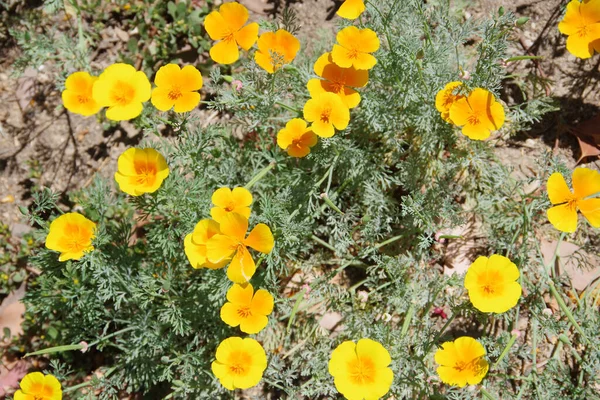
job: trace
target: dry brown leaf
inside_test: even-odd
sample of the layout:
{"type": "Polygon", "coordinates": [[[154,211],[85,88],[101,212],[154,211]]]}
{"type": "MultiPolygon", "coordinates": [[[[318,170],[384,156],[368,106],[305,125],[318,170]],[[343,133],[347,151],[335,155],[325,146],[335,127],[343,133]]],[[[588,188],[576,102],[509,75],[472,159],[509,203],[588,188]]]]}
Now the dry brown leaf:
{"type": "MultiPolygon", "coordinates": [[[[556,271],[560,274],[565,274],[569,277],[574,288],[579,291],[584,291],[589,284],[600,276],[600,261],[598,257],[583,251],[575,244],[567,242],[561,242],[558,254],[560,268],[556,271]],[[596,266],[591,269],[585,268],[580,264],[583,259],[588,261],[586,264],[596,266]]],[[[541,240],[541,250],[546,266],[551,260],[557,245],[557,241],[549,241],[541,240]]]]}
{"type": "Polygon", "coordinates": [[[2,398],[14,390],[10,389],[18,389],[20,381],[27,373],[29,365],[26,361],[20,360],[15,362],[11,365],[0,365],[0,398],[2,398]]]}
{"type": "Polygon", "coordinates": [[[577,138],[581,151],[581,155],[577,162],[578,163],[586,157],[600,156],[600,113],[594,117],[588,120],[582,122],[568,130],[577,138]]]}
{"type": "Polygon", "coordinates": [[[25,311],[25,307],[21,300],[24,296],[25,292],[25,284],[23,284],[15,291],[10,293],[4,300],[0,306],[0,336],[5,328],[10,329],[11,336],[20,336],[23,332],[21,325],[23,319],[23,315],[25,311]]]}

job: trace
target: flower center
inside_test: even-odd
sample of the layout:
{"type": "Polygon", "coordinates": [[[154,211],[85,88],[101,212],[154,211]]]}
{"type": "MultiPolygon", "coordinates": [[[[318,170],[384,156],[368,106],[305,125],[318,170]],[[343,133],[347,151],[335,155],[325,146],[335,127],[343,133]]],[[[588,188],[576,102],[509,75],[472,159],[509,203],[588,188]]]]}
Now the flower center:
{"type": "Polygon", "coordinates": [[[479,113],[475,112],[473,112],[467,119],[467,121],[469,125],[477,125],[481,122],[479,113]]]}
{"type": "Polygon", "coordinates": [[[88,102],[90,100],[88,96],[78,95],[77,98],[79,104],[84,104],[88,102]]]}
{"type": "Polygon", "coordinates": [[[235,37],[234,32],[232,32],[224,36],[222,40],[227,43],[235,42],[235,37]]]}
{"type": "Polygon", "coordinates": [[[228,368],[231,374],[244,376],[249,372],[249,368],[252,363],[252,359],[250,355],[246,353],[242,352],[233,352],[230,357],[228,363],[228,368]]]}
{"type": "Polygon", "coordinates": [[[328,124],[330,123],[330,117],[332,110],[329,108],[325,108],[327,109],[323,109],[321,113],[320,120],[322,122],[328,124]]]}
{"type": "Polygon", "coordinates": [[[171,100],[176,100],[182,96],[182,95],[181,91],[179,87],[173,86],[175,87],[172,87],[168,94],[168,98],[171,100]]]}
{"type": "Polygon", "coordinates": [[[114,86],[111,93],[112,101],[115,105],[123,106],[127,105],[132,102],[135,94],[135,90],[133,86],[128,82],[118,81],[114,86]]]}
{"type": "Polygon", "coordinates": [[[157,172],[155,167],[151,165],[144,163],[139,163],[141,164],[135,163],[135,170],[137,174],[136,181],[137,185],[152,185],[155,181],[157,172]]]}
{"type": "Polygon", "coordinates": [[[355,49],[352,49],[348,51],[348,57],[351,59],[357,59],[359,55],[359,51],[355,49]]]}
{"type": "Polygon", "coordinates": [[[580,25],[576,33],[577,36],[581,38],[587,37],[588,35],[587,25],[581,24],[583,25],[580,25]]]}
{"type": "Polygon", "coordinates": [[[578,201],[576,198],[574,198],[567,201],[567,208],[572,211],[577,211],[578,201]]]}
{"type": "Polygon", "coordinates": [[[252,313],[249,307],[239,307],[237,311],[238,316],[242,317],[243,318],[247,318],[250,316],[252,316],[252,313]]]}
{"type": "Polygon", "coordinates": [[[335,93],[342,93],[344,89],[345,85],[341,82],[337,81],[333,81],[332,83],[331,81],[331,90],[335,93]]]}
{"type": "Polygon", "coordinates": [[[365,385],[371,383],[375,381],[375,366],[372,360],[367,358],[358,358],[350,362],[349,368],[350,376],[350,380],[354,383],[360,385],[365,385]]]}

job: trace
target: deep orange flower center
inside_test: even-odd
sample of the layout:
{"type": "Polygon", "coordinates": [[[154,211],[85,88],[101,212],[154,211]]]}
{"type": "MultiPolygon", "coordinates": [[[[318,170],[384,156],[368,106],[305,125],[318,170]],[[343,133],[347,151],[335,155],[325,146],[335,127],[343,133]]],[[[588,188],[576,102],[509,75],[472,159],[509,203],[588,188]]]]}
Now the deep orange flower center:
{"type": "Polygon", "coordinates": [[[576,34],[578,37],[583,38],[587,37],[588,35],[588,33],[587,24],[583,23],[580,24],[578,28],[576,34]]]}
{"type": "Polygon", "coordinates": [[[237,313],[241,318],[247,318],[250,316],[252,316],[252,311],[251,313],[250,307],[246,306],[244,307],[242,307],[238,308],[237,313]]]}
{"type": "Polygon", "coordinates": [[[113,87],[111,93],[111,99],[114,105],[124,106],[130,104],[134,98],[135,94],[135,90],[134,86],[127,82],[117,81],[113,87]]]}
{"type": "Polygon", "coordinates": [[[154,184],[156,177],[157,171],[156,166],[151,164],[145,163],[135,163],[134,167],[137,175],[136,183],[140,185],[150,185],[154,184]]]}
{"type": "Polygon", "coordinates": [[[363,385],[369,384],[375,382],[375,366],[372,360],[368,358],[357,357],[356,359],[351,361],[348,367],[350,374],[350,379],[354,384],[363,385]]]}
{"type": "Polygon", "coordinates": [[[172,86],[171,89],[167,95],[170,100],[176,100],[182,96],[182,93],[180,87],[176,86],[172,86]]]}
{"type": "Polygon", "coordinates": [[[567,208],[572,211],[577,211],[578,205],[578,199],[574,197],[567,201],[567,208]]]}
{"type": "Polygon", "coordinates": [[[236,207],[235,203],[232,201],[233,202],[229,202],[225,208],[224,206],[225,211],[229,212],[233,211],[236,207]]]}
{"type": "Polygon", "coordinates": [[[345,87],[344,82],[336,81],[331,81],[331,88],[334,93],[342,93],[345,87]]]}
{"type": "Polygon", "coordinates": [[[232,353],[229,358],[228,367],[230,373],[236,375],[246,375],[249,371],[252,364],[252,358],[248,353],[240,351],[232,353]]]}
{"type": "Polygon", "coordinates": [[[235,42],[235,33],[233,32],[231,32],[224,36],[222,40],[227,43],[235,42]]]}
{"type": "Polygon", "coordinates": [[[351,59],[357,59],[360,53],[358,50],[354,49],[349,49],[348,52],[348,57],[351,59]]]}
{"type": "Polygon", "coordinates": [[[72,224],[65,227],[65,234],[66,238],[65,242],[66,249],[70,252],[78,252],[86,248],[88,243],[89,238],[85,238],[85,232],[81,232],[79,226],[72,224]]]}
{"type": "Polygon", "coordinates": [[[332,112],[331,108],[326,108],[322,110],[320,118],[320,121],[327,124],[330,123],[330,119],[331,113],[332,112]]]}
{"type": "Polygon", "coordinates": [[[77,98],[79,104],[83,104],[87,103],[90,99],[88,96],[82,95],[78,95],[77,98]]]}
{"type": "Polygon", "coordinates": [[[484,294],[493,296],[502,293],[502,278],[498,272],[493,271],[489,273],[480,277],[479,284],[481,289],[484,294]]]}

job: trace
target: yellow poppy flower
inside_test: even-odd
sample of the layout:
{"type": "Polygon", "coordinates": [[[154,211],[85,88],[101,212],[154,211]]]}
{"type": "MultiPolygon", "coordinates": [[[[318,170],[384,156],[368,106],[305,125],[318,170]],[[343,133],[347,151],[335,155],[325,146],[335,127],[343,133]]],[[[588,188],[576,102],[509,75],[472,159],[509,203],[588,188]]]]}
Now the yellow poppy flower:
{"type": "Polygon", "coordinates": [[[96,224],[78,213],[65,213],[57,218],[51,223],[45,244],[46,248],[60,252],[59,261],[74,260],[78,260],[82,258],[85,253],[93,250],[92,240],[95,236],[96,224]]]}
{"type": "Polygon", "coordinates": [[[460,337],[452,342],[444,342],[436,352],[434,357],[436,363],[440,365],[436,370],[442,382],[454,386],[463,387],[468,384],[473,385],[480,383],[487,373],[489,366],[488,362],[484,358],[486,352],[484,347],[476,340],[470,337],[460,337]]]}
{"type": "Polygon", "coordinates": [[[547,210],[548,219],[555,228],[561,231],[570,233],[575,232],[577,225],[577,210],[581,211],[583,215],[594,228],[600,228],[600,198],[586,198],[600,193],[600,172],[587,168],[578,168],[573,171],[572,178],[573,191],[572,193],[561,174],[556,172],[551,175],[547,183],[547,190],[550,202],[555,206],[547,210]]]}
{"type": "Polygon", "coordinates": [[[248,219],[251,211],[250,206],[253,200],[252,194],[248,190],[243,187],[237,187],[232,190],[226,187],[223,187],[216,190],[213,194],[211,199],[215,207],[211,208],[210,212],[213,219],[218,222],[221,222],[226,215],[230,213],[237,213],[248,219]]]}
{"type": "Polygon", "coordinates": [[[462,87],[462,82],[458,81],[454,81],[449,83],[442,89],[438,92],[436,96],[435,103],[436,108],[441,114],[442,119],[449,123],[454,124],[450,117],[450,108],[454,103],[456,101],[464,97],[459,94],[455,94],[458,88],[462,87]]]}
{"type": "Polygon", "coordinates": [[[392,361],[388,351],[379,343],[370,339],[362,338],[356,344],[350,340],[342,343],[332,352],[328,367],[329,373],[333,376],[336,388],[347,400],[373,400],[378,399],[385,395],[389,390],[393,381],[393,373],[389,366],[392,361]]]}
{"type": "Polygon", "coordinates": [[[365,8],[364,0],[345,0],[336,13],[339,16],[346,19],[352,20],[357,18],[364,12],[365,8]]]}
{"type": "Polygon", "coordinates": [[[169,169],[165,159],[160,153],[151,148],[130,148],[121,154],[118,159],[118,169],[114,177],[122,191],[132,196],[138,196],[147,193],[152,193],[159,189],[163,181],[169,174],[169,169]]]}
{"type": "Polygon", "coordinates": [[[340,98],[339,96],[333,93],[326,92],[318,95],[317,97],[309,99],[305,104],[303,111],[305,120],[311,122],[311,130],[317,135],[321,137],[332,137],[335,133],[335,129],[342,130],[346,128],[350,119],[349,109],[340,98]]]}
{"type": "Polygon", "coordinates": [[[300,158],[304,157],[310,153],[310,148],[317,144],[318,138],[304,120],[298,118],[294,118],[286,123],[286,126],[277,133],[277,143],[279,147],[286,151],[290,156],[300,158]]]}
{"type": "Polygon", "coordinates": [[[223,268],[229,260],[225,259],[220,263],[214,264],[208,261],[206,255],[206,244],[209,239],[215,235],[220,233],[219,225],[216,221],[209,219],[204,219],[197,223],[192,233],[189,233],[184,240],[184,251],[192,267],[196,269],[202,268],[217,269],[223,268]]]}
{"type": "Polygon", "coordinates": [[[223,305],[220,312],[221,319],[228,325],[234,327],[240,326],[240,330],[245,333],[251,334],[255,334],[261,331],[267,325],[268,321],[267,316],[273,311],[274,303],[273,297],[267,290],[259,289],[255,293],[252,284],[248,283],[244,285],[235,284],[227,291],[227,298],[228,302],[223,305]]]}
{"type": "Polygon", "coordinates": [[[105,69],[95,82],[93,86],[93,98],[100,106],[107,107],[106,116],[109,119],[118,121],[131,119],[140,115],[143,109],[142,103],[148,101],[151,95],[151,86],[149,81],[145,74],[141,71],[136,71],[134,67],[130,65],[121,63],[117,63],[110,66],[105,69]]]}
{"type": "Polygon", "coordinates": [[[324,79],[310,79],[307,84],[308,91],[313,98],[324,92],[329,92],[337,94],[348,108],[354,108],[359,104],[361,99],[360,94],[352,88],[364,87],[368,82],[368,70],[358,70],[353,67],[347,68],[340,67],[334,63],[330,53],[325,53],[319,57],[315,63],[314,68],[315,73],[324,79]]]}
{"type": "Polygon", "coordinates": [[[220,226],[221,234],[217,234],[211,237],[206,244],[208,260],[213,263],[219,263],[233,256],[227,271],[227,275],[230,280],[236,283],[245,283],[253,276],[256,270],[256,266],[252,257],[247,247],[251,247],[255,250],[266,254],[270,253],[274,246],[274,239],[270,229],[267,225],[261,223],[255,226],[246,238],[246,233],[248,229],[248,219],[237,213],[230,212],[225,215],[220,222],[220,226]]]}
{"type": "Polygon", "coordinates": [[[280,29],[275,32],[266,32],[259,37],[257,43],[258,49],[254,55],[256,63],[268,72],[273,73],[284,65],[289,63],[295,58],[297,53],[300,49],[300,44],[299,40],[286,30],[280,29]]]}
{"type": "Polygon", "coordinates": [[[245,50],[249,50],[257,40],[258,36],[259,25],[255,22],[244,26],[248,18],[248,10],[242,5],[236,2],[231,2],[220,5],[219,11],[212,11],[205,19],[204,26],[211,39],[220,41],[210,48],[210,56],[213,61],[223,64],[229,64],[233,63],[239,59],[239,54],[238,45],[245,50]]]}
{"type": "Polygon", "coordinates": [[[338,44],[334,44],[331,54],[334,63],[343,68],[353,67],[359,70],[367,70],[373,68],[377,61],[375,57],[368,53],[373,53],[379,49],[380,43],[376,33],[368,28],[360,29],[354,26],[350,26],[343,29],[337,33],[336,37],[338,44]]]}
{"type": "Polygon", "coordinates": [[[174,107],[174,112],[181,113],[192,111],[199,103],[201,98],[197,91],[201,89],[203,85],[202,75],[194,66],[188,65],[182,69],[176,64],[169,64],[160,68],[157,73],[154,82],[157,87],[152,90],[151,99],[152,104],[160,111],[167,111],[174,107]]]}
{"type": "Polygon", "coordinates": [[[222,341],[217,348],[216,353],[216,359],[211,365],[212,372],[219,380],[222,385],[228,390],[245,389],[252,387],[258,384],[262,378],[263,373],[267,366],[267,358],[264,350],[260,343],[251,338],[230,337],[222,341]]]}
{"type": "Polygon", "coordinates": [[[65,89],[61,95],[64,107],[74,113],[85,116],[89,116],[95,114],[102,108],[94,99],[92,95],[92,90],[94,82],[99,78],[92,76],[87,72],[75,72],[67,77],[65,84],[65,89]]]}
{"type": "Polygon", "coordinates": [[[470,266],[465,276],[464,286],[468,291],[469,298],[474,307],[483,312],[503,313],[516,305],[521,295],[522,290],[520,284],[516,281],[520,274],[518,269],[515,264],[505,257],[500,255],[493,255],[489,258],[480,256],[470,266]]]}
{"type": "Polygon", "coordinates": [[[594,50],[600,51],[600,42],[593,43],[600,38],[600,0],[593,0],[581,2],[577,0],[573,0],[567,4],[565,16],[562,21],[557,25],[560,32],[568,36],[566,43],[566,47],[569,52],[575,56],[583,59],[589,58],[594,54],[594,50]]]}
{"type": "Polygon", "coordinates": [[[62,391],[60,382],[52,375],[45,375],[40,372],[34,372],[26,375],[23,378],[20,383],[20,389],[15,392],[14,396],[14,400],[62,400],[62,391]]]}
{"type": "Polygon", "coordinates": [[[495,100],[493,94],[484,89],[476,88],[466,97],[461,98],[454,101],[450,108],[449,116],[453,123],[462,128],[462,133],[473,140],[483,140],[489,137],[492,130],[498,130],[504,124],[505,118],[505,114],[502,105],[495,100]]]}

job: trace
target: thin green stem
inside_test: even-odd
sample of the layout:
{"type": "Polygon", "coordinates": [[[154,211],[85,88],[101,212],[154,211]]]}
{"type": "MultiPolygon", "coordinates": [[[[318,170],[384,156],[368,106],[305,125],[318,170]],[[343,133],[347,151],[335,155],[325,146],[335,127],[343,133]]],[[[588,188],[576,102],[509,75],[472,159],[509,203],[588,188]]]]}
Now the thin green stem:
{"type": "Polygon", "coordinates": [[[400,335],[401,338],[405,336],[408,331],[410,324],[415,313],[415,306],[416,305],[412,304],[409,308],[403,323],[400,335]]]}
{"type": "Polygon", "coordinates": [[[480,390],[481,394],[486,398],[490,400],[496,400],[496,398],[483,387],[481,387],[480,390]]]}
{"type": "Polygon", "coordinates": [[[565,302],[558,292],[555,286],[553,281],[549,280],[548,284],[550,291],[557,301],[559,306],[577,332],[579,333],[582,338],[587,344],[591,343],[580,326],[575,319],[573,315],[567,306],[565,302]]]}
{"type": "Polygon", "coordinates": [[[505,347],[500,355],[496,361],[492,366],[491,369],[494,370],[500,363],[503,359],[509,352],[511,348],[514,344],[517,338],[517,336],[513,334],[507,343],[505,347]]]}
{"type": "Polygon", "coordinates": [[[244,188],[249,190],[249,189],[261,179],[270,171],[275,167],[275,163],[273,162],[268,165],[268,166],[264,168],[255,175],[244,187],[244,188]]]}
{"type": "Polygon", "coordinates": [[[333,202],[326,193],[322,193],[320,197],[324,200],[326,204],[334,210],[342,215],[344,215],[344,212],[339,209],[333,202]]]}
{"type": "Polygon", "coordinates": [[[328,243],[319,238],[313,234],[312,236],[311,234],[311,239],[316,242],[327,248],[333,252],[335,253],[336,251],[336,249],[328,243]]]}

